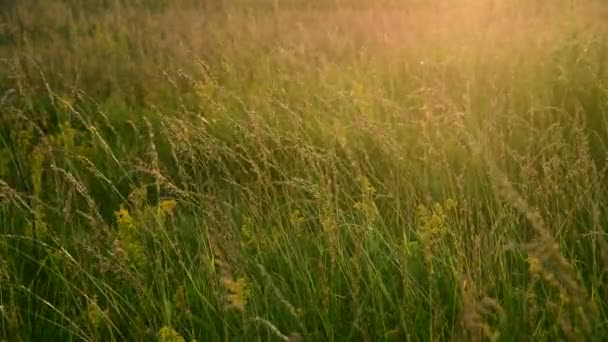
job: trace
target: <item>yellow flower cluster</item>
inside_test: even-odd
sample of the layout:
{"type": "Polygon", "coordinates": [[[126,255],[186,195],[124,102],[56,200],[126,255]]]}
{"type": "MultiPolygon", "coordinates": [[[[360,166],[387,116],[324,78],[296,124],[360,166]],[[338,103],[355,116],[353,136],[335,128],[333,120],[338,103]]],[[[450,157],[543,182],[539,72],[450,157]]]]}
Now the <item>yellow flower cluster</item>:
{"type": "Polygon", "coordinates": [[[119,253],[125,256],[131,266],[137,269],[144,266],[146,258],[143,245],[142,245],[138,230],[133,219],[128,210],[122,207],[115,213],[118,231],[118,237],[115,243],[116,248],[123,253],[119,253]]]}

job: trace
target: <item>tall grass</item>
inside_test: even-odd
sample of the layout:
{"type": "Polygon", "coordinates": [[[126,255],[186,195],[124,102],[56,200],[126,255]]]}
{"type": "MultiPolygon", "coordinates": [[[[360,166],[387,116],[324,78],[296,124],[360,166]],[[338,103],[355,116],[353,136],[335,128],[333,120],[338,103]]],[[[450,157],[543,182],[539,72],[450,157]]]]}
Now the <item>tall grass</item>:
{"type": "Polygon", "coordinates": [[[0,340],[116,341],[273,340],[295,341],[390,340],[602,340],[608,338],[608,241],[608,97],[606,5],[599,1],[432,1],[203,1],[5,1],[0,27],[0,158],[0,340]]]}

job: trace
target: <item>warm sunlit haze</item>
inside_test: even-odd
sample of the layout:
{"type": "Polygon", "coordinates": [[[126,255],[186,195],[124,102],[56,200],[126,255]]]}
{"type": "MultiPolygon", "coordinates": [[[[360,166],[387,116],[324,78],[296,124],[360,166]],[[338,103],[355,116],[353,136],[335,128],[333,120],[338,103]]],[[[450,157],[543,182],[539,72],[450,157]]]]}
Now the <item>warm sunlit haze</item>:
{"type": "Polygon", "coordinates": [[[600,341],[608,338],[608,2],[597,0],[97,0],[0,0],[0,342],[33,341],[600,341]]]}

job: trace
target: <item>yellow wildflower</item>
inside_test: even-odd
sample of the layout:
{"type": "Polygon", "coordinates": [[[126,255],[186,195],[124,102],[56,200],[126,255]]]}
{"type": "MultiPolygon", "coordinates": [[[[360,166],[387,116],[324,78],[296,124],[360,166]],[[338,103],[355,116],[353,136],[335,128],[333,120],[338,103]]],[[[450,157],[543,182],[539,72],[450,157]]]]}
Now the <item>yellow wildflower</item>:
{"type": "Polygon", "coordinates": [[[170,327],[166,326],[163,326],[158,332],[158,338],[159,342],[185,342],[185,340],[177,331],[170,327]]]}
{"type": "Polygon", "coordinates": [[[230,277],[221,277],[221,283],[228,293],[226,297],[230,307],[231,307],[241,312],[245,312],[245,307],[247,303],[247,298],[248,294],[247,283],[244,278],[239,278],[235,281],[230,277]]]}
{"type": "Polygon", "coordinates": [[[104,317],[105,313],[101,309],[97,303],[95,298],[88,300],[86,311],[86,317],[88,322],[96,329],[98,329],[104,317]]]}
{"type": "Polygon", "coordinates": [[[121,208],[115,213],[118,231],[118,238],[115,242],[115,246],[117,250],[125,253],[132,265],[138,268],[142,267],[145,263],[146,258],[144,246],[143,246],[137,233],[137,228],[134,220],[127,209],[121,206],[121,208]]]}
{"type": "Polygon", "coordinates": [[[168,199],[166,200],[162,200],[159,204],[160,210],[166,215],[171,215],[177,205],[176,201],[172,199],[168,199]]]}

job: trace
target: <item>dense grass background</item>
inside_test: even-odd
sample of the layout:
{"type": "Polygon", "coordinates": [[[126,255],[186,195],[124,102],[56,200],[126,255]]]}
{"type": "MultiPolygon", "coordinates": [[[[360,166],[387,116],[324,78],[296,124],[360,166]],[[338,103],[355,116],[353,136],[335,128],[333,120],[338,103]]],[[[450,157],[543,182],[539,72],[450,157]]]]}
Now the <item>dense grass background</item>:
{"type": "Polygon", "coordinates": [[[0,0],[0,7],[0,340],[115,341],[272,340],[298,341],[387,340],[608,340],[608,70],[608,6],[601,1],[446,0],[426,1],[335,1],[263,0],[214,1],[0,0]]]}

